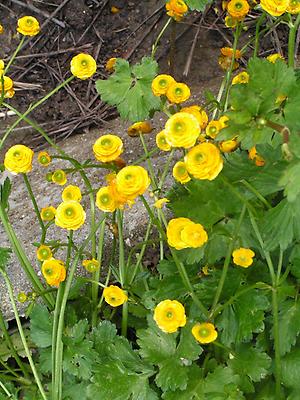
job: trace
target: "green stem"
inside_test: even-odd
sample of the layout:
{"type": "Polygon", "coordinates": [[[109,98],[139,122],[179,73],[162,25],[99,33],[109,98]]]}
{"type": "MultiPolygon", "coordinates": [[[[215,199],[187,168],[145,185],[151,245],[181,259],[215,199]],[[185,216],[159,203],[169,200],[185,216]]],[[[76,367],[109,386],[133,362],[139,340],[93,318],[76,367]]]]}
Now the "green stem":
{"type": "MultiPolygon", "coordinates": [[[[21,265],[23,269],[31,283],[35,291],[42,293],[45,289],[37,276],[37,275],[26,255],[11,225],[8,220],[8,217],[6,212],[2,206],[0,206],[0,218],[3,225],[5,231],[8,237],[14,252],[18,258],[21,265]]],[[[54,308],[54,301],[52,293],[46,293],[42,295],[49,308],[52,309],[54,308]]]]}
{"type": "Polygon", "coordinates": [[[221,84],[217,97],[217,106],[214,110],[212,116],[212,120],[214,120],[216,116],[219,111],[218,107],[220,107],[220,102],[222,98],[224,90],[226,85],[227,79],[227,73],[222,80],[221,84]]]}
{"type": "MultiPolygon", "coordinates": [[[[41,99],[28,108],[13,124],[9,126],[0,142],[0,150],[1,150],[5,141],[9,135],[18,124],[30,113],[35,109],[42,104],[49,98],[74,79],[74,76],[71,76],[54,89],[49,93],[41,99]]],[[[8,108],[12,109],[12,106],[8,108]]],[[[6,104],[7,103],[3,103],[3,105],[6,104]]]]}
{"type": "Polygon", "coordinates": [[[6,74],[14,60],[21,49],[24,43],[26,37],[24,36],[23,35],[17,47],[9,61],[6,67],[5,68],[3,75],[7,75],[6,74]]]}
{"type": "Polygon", "coordinates": [[[2,389],[8,397],[8,398],[12,398],[13,394],[12,396],[12,393],[10,393],[2,382],[0,380],[0,385],[2,389]]]}
{"type": "Polygon", "coordinates": [[[128,318],[128,301],[127,301],[123,303],[122,308],[122,315],[121,332],[122,336],[126,337],[127,336],[128,318]]]}
{"type": "Polygon", "coordinates": [[[216,291],[211,310],[210,315],[211,318],[214,315],[216,307],[219,301],[224,285],[227,275],[231,259],[233,249],[243,220],[246,210],[246,205],[243,205],[243,207],[238,221],[236,225],[229,245],[228,248],[223,267],[221,277],[216,291]]]}
{"type": "Polygon", "coordinates": [[[288,66],[294,68],[295,62],[295,44],[297,31],[300,23],[300,15],[299,13],[294,23],[292,21],[292,16],[290,16],[291,22],[290,21],[290,26],[288,42],[288,66]]]}
{"type": "Polygon", "coordinates": [[[97,260],[99,263],[99,268],[93,275],[93,280],[98,283],[96,285],[95,282],[92,286],[92,305],[93,309],[92,314],[92,327],[96,326],[98,313],[97,306],[98,301],[99,285],[98,285],[100,278],[103,252],[104,240],[105,230],[106,218],[106,214],[104,214],[103,220],[101,224],[99,235],[97,258],[97,260]]]}
{"type": "Polygon", "coordinates": [[[265,15],[264,11],[257,21],[256,25],[255,36],[255,44],[253,57],[257,57],[258,56],[259,46],[259,41],[261,32],[260,29],[261,26],[266,17],[266,13],[265,15]]]}
{"type": "Polygon", "coordinates": [[[152,48],[151,57],[154,58],[158,47],[159,42],[164,33],[168,27],[172,20],[172,18],[170,17],[165,24],[157,37],[157,38],[152,46],[152,48]]]}
{"type": "Polygon", "coordinates": [[[270,203],[261,195],[259,191],[258,191],[248,182],[246,180],[242,179],[241,182],[245,186],[254,194],[255,194],[258,199],[265,205],[267,209],[271,209],[272,207],[270,203]]]}
{"type": "Polygon", "coordinates": [[[12,286],[7,274],[7,273],[0,268],[0,272],[2,275],[5,281],[7,288],[9,296],[13,309],[18,328],[21,340],[25,351],[26,357],[27,357],[34,376],[37,385],[43,399],[43,400],[47,400],[47,398],[42,385],[32,358],[27,343],[23,329],[18,313],[17,307],[15,302],[14,297],[12,286]]]}
{"type": "MultiPolygon", "coordinates": [[[[42,234],[44,237],[45,230],[45,226],[42,220],[38,206],[34,195],[32,189],[30,182],[26,174],[23,173],[23,178],[29,195],[31,200],[37,217],[42,230],[42,234]]],[[[44,241],[40,242],[43,243],[43,242],[44,241]]]]}
{"type": "Polygon", "coordinates": [[[234,67],[236,50],[237,50],[238,39],[239,39],[242,27],[242,23],[239,23],[236,28],[234,35],[233,49],[233,53],[229,70],[227,72],[224,93],[225,91],[224,100],[224,104],[223,111],[227,111],[227,106],[230,88],[231,86],[231,78],[234,67]]]}
{"type": "Polygon", "coordinates": [[[281,276],[281,273],[283,261],[283,251],[280,247],[279,258],[277,270],[277,279],[276,281],[278,287],[279,285],[280,280],[281,276]]]}
{"type": "Polygon", "coordinates": [[[22,371],[26,379],[29,379],[28,371],[27,371],[18,354],[15,348],[11,338],[7,330],[5,322],[3,316],[1,309],[0,311],[0,328],[1,330],[7,345],[10,351],[16,362],[22,371]]]}
{"type": "Polygon", "coordinates": [[[170,153],[167,160],[162,174],[158,184],[158,189],[160,189],[161,190],[165,181],[168,171],[174,155],[175,149],[173,148],[170,152],[170,153]]]}
{"type": "Polygon", "coordinates": [[[273,264],[269,252],[264,249],[264,243],[257,224],[253,215],[249,209],[248,210],[252,226],[260,245],[268,266],[272,283],[272,301],[273,327],[274,344],[275,356],[275,376],[276,398],[278,400],[282,398],[281,391],[281,368],[280,345],[279,327],[278,308],[277,283],[276,277],[273,264]]]}
{"type": "MultiPolygon", "coordinates": [[[[198,298],[190,281],[188,275],[184,266],[180,261],[175,251],[171,247],[170,249],[171,253],[179,273],[184,284],[188,292],[188,293],[200,310],[206,318],[208,316],[208,312],[206,308],[198,298]]],[[[153,223],[154,223],[164,239],[167,239],[163,228],[160,223],[160,221],[156,218],[144,197],[140,196],[141,199],[153,223]]],[[[166,225],[167,223],[165,219],[163,212],[161,214],[163,223],[166,225]]]]}
{"type": "MultiPolygon", "coordinates": [[[[152,188],[154,191],[157,190],[158,187],[154,171],[152,164],[151,159],[147,157],[147,162],[150,175],[152,183],[152,188]]],[[[148,156],[149,152],[142,133],[139,135],[144,151],[145,155],[148,156]]]]}
{"type": "Polygon", "coordinates": [[[71,286],[78,262],[83,251],[93,236],[95,235],[103,220],[102,220],[95,226],[94,230],[91,230],[89,236],[85,240],[79,249],[68,271],[68,276],[65,284],[65,288],[62,299],[60,309],[60,314],[58,320],[56,344],[55,350],[54,383],[53,400],[61,400],[62,394],[62,373],[63,351],[63,346],[62,337],[64,325],[64,320],[66,307],[69,294],[71,286]]]}

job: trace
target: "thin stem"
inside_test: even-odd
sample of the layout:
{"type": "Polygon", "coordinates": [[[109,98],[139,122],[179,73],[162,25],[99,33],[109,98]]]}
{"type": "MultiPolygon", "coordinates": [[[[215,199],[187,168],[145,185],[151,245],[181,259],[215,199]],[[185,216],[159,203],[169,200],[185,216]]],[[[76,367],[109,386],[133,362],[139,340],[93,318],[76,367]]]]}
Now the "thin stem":
{"type": "Polygon", "coordinates": [[[280,247],[279,256],[277,271],[277,286],[279,286],[280,279],[281,277],[281,273],[283,261],[283,251],[280,247]]]}
{"type": "Polygon", "coordinates": [[[21,49],[24,43],[26,37],[24,36],[23,35],[15,51],[9,61],[6,67],[5,68],[3,75],[7,75],[6,74],[14,60],[21,49]]]}
{"type": "Polygon", "coordinates": [[[18,313],[17,307],[15,302],[14,297],[12,286],[9,278],[8,277],[7,273],[1,269],[0,268],[0,273],[1,273],[5,281],[7,288],[9,296],[13,309],[18,328],[21,340],[25,351],[26,357],[27,357],[34,376],[37,385],[43,399],[47,400],[47,398],[42,385],[32,358],[27,343],[23,329],[18,313]]]}
{"type": "MultiPolygon", "coordinates": [[[[2,206],[0,206],[0,218],[3,225],[5,231],[8,237],[14,252],[18,258],[21,265],[26,274],[30,281],[34,289],[38,292],[42,293],[45,289],[38,277],[20,243],[11,225],[8,220],[8,217],[6,212],[2,206]]],[[[54,308],[54,301],[52,293],[44,293],[42,295],[49,308],[52,309],[54,308]]]]}
{"type": "Polygon", "coordinates": [[[10,393],[2,382],[0,380],[0,385],[2,389],[9,398],[12,398],[13,394],[12,396],[12,393],[10,393]]]}
{"type": "Polygon", "coordinates": [[[11,338],[6,327],[6,326],[1,309],[0,311],[0,327],[5,340],[8,347],[10,351],[16,362],[22,371],[26,379],[29,379],[28,371],[27,371],[18,354],[15,348],[11,338]]]}
{"type": "Polygon", "coordinates": [[[87,245],[91,239],[96,233],[102,222],[102,220],[95,226],[94,230],[91,230],[89,236],[85,240],[79,249],[68,271],[68,276],[65,284],[65,288],[62,299],[60,309],[60,313],[58,321],[56,345],[55,350],[54,383],[53,400],[61,400],[62,392],[62,371],[63,349],[62,335],[63,333],[65,312],[68,298],[76,268],[78,264],[79,259],[84,249],[87,245]]]}
{"type": "Polygon", "coordinates": [[[261,32],[260,29],[261,26],[266,17],[266,14],[263,12],[261,16],[259,18],[256,24],[255,37],[255,43],[253,57],[257,57],[259,49],[259,41],[261,32]]]}
{"type": "Polygon", "coordinates": [[[264,249],[264,243],[258,227],[254,217],[249,209],[248,210],[249,214],[251,223],[254,231],[259,242],[263,253],[267,262],[269,269],[270,276],[272,281],[272,303],[273,325],[274,346],[275,354],[275,381],[276,395],[276,399],[282,399],[281,390],[281,368],[280,345],[279,327],[278,308],[277,282],[273,264],[269,252],[264,249]]]}
{"type": "Polygon", "coordinates": [[[127,336],[128,318],[128,301],[127,301],[123,303],[122,308],[122,315],[121,332],[122,336],[126,337],[127,336]]]}
{"type": "MultiPolygon", "coordinates": [[[[42,220],[40,213],[39,208],[36,201],[30,182],[27,176],[28,175],[24,173],[23,176],[24,181],[29,195],[31,200],[37,217],[42,230],[43,238],[44,236],[45,230],[45,226],[42,220]]],[[[43,241],[40,242],[43,243],[43,241]]]]}
{"type": "Polygon", "coordinates": [[[172,18],[170,17],[165,24],[157,37],[157,38],[154,43],[152,47],[151,57],[154,58],[158,47],[159,42],[164,33],[171,22],[172,20],[172,18]]]}
{"type": "Polygon", "coordinates": [[[270,203],[261,195],[259,191],[258,191],[247,181],[243,179],[241,182],[245,186],[254,194],[255,194],[258,199],[265,205],[267,209],[271,209],[272,207],[270,203]]]}
{"type": "Polygon", "coordinates": [[[92,326],[96,326],[98,313],[97,308],[98,299],[99,287],[98,283],[99,283],[101,272],[102,259],[104,242],[105,228],[106,219],[106,215],[104,212],[103,220],[101,224],[100,229],[98,243],[97,261],[99,262],[99,267],[97,271],[93,274],[93,280],[97,283],[93,283],[92,288],[92,305],[93,309],[92,314],[92,326]]]}
{"type": "Polygon", "coordinates": [[[223,267],[221,277],[216,291],[211,310],[210,315],[211,318],[214,315],[216,307],[219,301],[223,288],[227,275],[231,259],[232,253],[242,222],[245,215],[246,209],[246,205],[243,205],[243,207],[238,221],[236,225],[229,245],[228,248],[223,267]]]}
{"type": "MultiPolygon", "coordinates": [[[[13,124],[9,126],[0,142],[0,150],[1,150],[5,141],[9,135],[18,124],[30,113],[35,109],[42,104],[49,98],[67,84],[74,79],[74,76],[71,76],[59,85],[49,93],[41,99],[27,109],[13,124]]],[[[7,103],[3,103],[3,105],[6,104],[7,103]]]]}
{"type": "Polygon", "coordinates": [[[234,35],[233,49],[233,53],[229,70],[227,72],[226,76],[226,80],[224,92],[225,92],[224,99],[224,104],[223,111],[226,111],[227,109],[228,98],[231,85],[231,78],[234,67],[236,50],[237,50],[238,39],[239,39],[242,27],[242,23],[239,23],[236,28],[234,35]]]}
{"type": "Polygon", "coordinates": [[[221,84],[217,97],[218,108],[217,106],[214,110],[212,116],[212,120],[214,120],[216,116],[219,111],[218,106],[219,108],[220,104],[220,102],[222,98],[225,87],[227,80],[227,74],[226,74],[223,79],[221,83],[221,84]]]}
{"type": "MultiPolygon", "coordinates": [[[[154,171],[151,160],[150,158],[147,158],[147,163],[151,179],[152,183],[152,189],[155,190],[158,188],[158,187],[154,171]]],[[[139,135],[144,151],[145,155],[148,156],[149,152],[142,133],[139,135]]]]}
{"type": "Polygon", "coordinates": [[[295,44],[297,31],[300,23],[300,15],[299,13],[294,23],[292,22],[292,18],[290,15],[291,20],[289,33],[288,44],[288,66],[294,68],[295,62],[295,44]]]}
{"type": "MultiPolygon", "coordinates": [[[[184,266],[180,261],[175,251],[171,247],[170,249],[171,253],[179,273],[184,284],[189,294],[193,300],[200,310],[206,318],[208,316],[208,312],[206,308],[198,298],[190,281],[188,275],[184,266]]],[[[161,234],[164,239],[166,238],[165,232],[159,220],[155,216],[144,197],[140,196],[143,203],[152,221],[157,227],[158,230],[161,234]]],[[[163,212],[161,214],[163,223],[166,225],[166,221],[163,212]]]]}

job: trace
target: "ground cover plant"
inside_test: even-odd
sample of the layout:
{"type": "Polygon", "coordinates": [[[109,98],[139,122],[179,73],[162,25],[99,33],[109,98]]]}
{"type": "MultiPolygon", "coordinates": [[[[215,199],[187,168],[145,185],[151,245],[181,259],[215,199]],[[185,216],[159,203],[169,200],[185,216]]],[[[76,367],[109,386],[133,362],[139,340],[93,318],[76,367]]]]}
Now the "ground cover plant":
{"type": "Polygon", "coordinates": [[[10,248],[0,247],[0,271],[13,307],[17,329],[12,333],[0,312],[0,399],[117,399],[122,400],[187,399],[298,399],[300,363],[299,337],[300,219],[299,199],[300,145],[299,130],[300,84],[297,66],[297,33],[300,21],[300,3],[296,0],[262,0],[259,4],[240,0],[222,2],[224,22],[232,32],[233,46],[220,49],[219,66],[225,71],[218,95],[208,92],[202,105],[189,102],[193,89],[159,69],[155,56],[162,37],[191,11],[203,12],[208,5],[204,0],[171,0],[166,2],[166,22],[148,55],[133,65],[124,59],[112,58],[105,64],[110,78],[97,80],[96,87],[101,99],[117,109],[121,117],[131,122],[128,134],[140,141],[145,154],[133,164],[126,165],[121,154],[127,150],[118,136],[109,132],[100,136],[91,149],[89,159],[80,163],[74,154],[68,154],[48,136],[46,131],[30,118],[30,114],[55,93],[76,79],[87,80],[96,73],[97,65],[92,55],[78,52],[70,61],[70,76],[53,90],[21,113],[9,101],[15,95],[9,69],[27,37],[36,36],[40,31],[39,20],[28,15],[18,20],[20,43],[6,65],[1,61],[1,108],[16,113],[16,119],[7,129],[0,143],[1,150],[9,136],[22,120],[31,125],[51,146],[52,152],[42,151],[37,154],[27,146],[17,142],[5,152],[2,171],[21,175],[40,228],[40,238],[32,244],[42,276],[34,270],[10,220],[9,205],[14,183],[8,176],[0,187],[0,219],[11,244],[10,248]],[[56,184],[61,191],[62,203],[40,208],[31,185],[30,174],[35,156],[50,185],[56,184]],[[149,215],[143,241],[133,248],[126,246],[124,231],[127,210],[141,203],[149,215]],[[266,58],[259,57],[261,36],[281,25],[289,31],[285,54],[271,54],[266,58]],[[32,292],[14,295],[13,284],[7,272],[11,252],[15,253],[32,286],[32,292]],[[144,260],[149,246],[156,246],[160,262],[152,269],[147,268],[144,260]],[[164,116],[165,128],[155,133],[149,121],[157,111],[164,116]],[[157,150],[168,154],[163,169],[154,168],[152,156],[157,150]],[[108,170],[104,182],[90,178],[86,171],[108,170]],[[144,138],[146,134],[156,135],[157,149],[149,149],[144,138]],[[48,239],[54,227],[61,229],[66,239],[48,239]],[[26,320],[20,318],[16,302],[26,304],[26,320]],[[84,224],[89,224],[89,234],[82,239],[79,233],[84,224]],[[254,34],[245,40],[244,33],[251,21],[254,34]],[[171,189],[166,187],[166,177],[171,174],[175,179],[171,189]],[[61,169],[52,170],[52,160],[60,160],[61,169]],[[81,176],[81,187],[74,184],[75,173],[81,176]],[[76,271],[85,268],[86,276],[77,276],[76,271]]]}

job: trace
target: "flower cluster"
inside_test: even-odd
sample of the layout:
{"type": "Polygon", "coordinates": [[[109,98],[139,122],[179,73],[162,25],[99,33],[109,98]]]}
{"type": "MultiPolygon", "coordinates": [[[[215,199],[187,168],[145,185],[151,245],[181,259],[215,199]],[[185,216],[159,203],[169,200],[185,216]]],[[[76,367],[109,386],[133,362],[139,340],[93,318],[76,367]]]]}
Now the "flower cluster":
{"type": "Polygon", "coordinates": [[[178,21],[180,21],[187,12],[188,11],[188,7],[187,6],[183,0],[169,0],[166,4],[166,6],[167,14],[175,20],[178,21]]]}
{"type": "Polygon", "coordinates": [[[220,49],[221,54],[219,57],[218,62],[221,68],[226,71],[230,69],[230,68],[233,61],[233,70],[237,69],[239,66],[238,62],[236,60],[240,59],[242,55],[240,50],[237,49],[235,50],[229,47],[225,47],[220,49]]]}
{"type": "Polygon", "coordinates": [[[207,242],[208,238],[207,233],[201,224],[195,223],[188,218],[178,217],[180,218],[171,219],[167,226],[167,236],[168,244],[178,250],[189,248],[198,248],[202,246],[207,242]]]}
{"type": "MultiPolygon", "coordinates": [[[[174,333],[181,327],[185,327],[187,320],[184,307],[179,301],[167,299],[160,302],[155,308],[153,317],[157,325],[163,332],[168,333],[174,333]]],[[[203,344],[207,344],[215,341],[218,335],[214,325],[212,323],[207,322],[203,323],[197,323],[193,326],[191,331],[194,337],[199,343],[203,344]]]]}
{"type": "Polygon", "coordinates": [[[189,99],[191,93],[189,88],[186,84],[177,82],[175,80],[171,75],[162,74],[155,77],[152,82],[152,91],[155,96],[166,96],[169,102],[173,104],[179,104],[189,99]]]}

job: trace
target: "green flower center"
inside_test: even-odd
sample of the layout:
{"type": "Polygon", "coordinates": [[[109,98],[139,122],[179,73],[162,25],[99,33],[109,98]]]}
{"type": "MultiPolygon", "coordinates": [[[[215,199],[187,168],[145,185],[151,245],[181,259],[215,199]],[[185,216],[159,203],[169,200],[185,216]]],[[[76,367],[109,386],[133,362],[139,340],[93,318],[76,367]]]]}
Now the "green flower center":
{"type": "Polygon", "coordinates": [[[170,311],[169,310],[166,314],[166,316],[169,320],[170,319],[173,317],[173,313],[170,311]]]}
{"type": "Polygon", "coordinates": [[[111,146],[111,140],[108,138],[106,138],[102,140],[101,143],[102,146],[107,148],[111,146]]]}
{"type": "Polygon", "coordinates": [[[40,253],[42,257],[43,258],[47,258],[49,255],[49,250],[47,249],[42,249],[40,252],[40,253]]]}
{"type": "Polygon", "coordinates": [[[163,88],[165,88],[167,85],[167,81],[165,79],[161,79],[159,82],[159,86],[163,88]]]}
{"type": "Polygon", "coordinates": [[[194,158],[195,160],[195,161],[199,162],[203,160],[204,158],[203,154],[201,153],[197,153],[194,158]]]}
{"type": "Polygon", "coordinates": [[[110,200],[109,195],[105,194],[101,196],[101,202],[104,204],[108,204],[110,200]]]}
{"type": "Polygon", "coordinates": [[[19,155],[21,155],[19,151],[15,151],[13,154],[13,156],[17,158],[21,156],[19,155]]]}
{"type": "Polygon", "coordinates": [[[48,219],[53,218],[53,216],[54,216],[52,211],[49,210],[44,212],[44,217],[48,219]]]}
{"type": "Polygon", "coordinates": [[[241,3],[237,3],[236,2],[235,7],[237,10],[241,10],[243,8],[243,4],[241,3]]]}
{"type": "Polygon", "coordinates": [[[54,179],[58,181],[64,180],[63,179],[63,174],[60,172],[56,172],[54,175],[54,179]]]}
{"type": "Polygon", "coordinates": [[[66,216],[71,217],[75,214],[73,208],[69,207],[67,209],[66,207],[65,214],[66,216]]]}
{"type": "Polygon", "coordinates": [[[133,178],[131,174],[126,174],[125,176],[125,180],[129,181],[130,180],[133,178]]]}
{"type": "Polygon", "coordinates": [[[42,156],[40,159],[40,163],[43,164],[47,164],[48,162],[48,158],[46,156],[42,156]]]}
{"type": "Polygon", "coordinates": [[[33,24],[33,20],[29,18],[26,20],[27,27],[28,26],[32,26],[33,24]]]}
{"type": "Polygon", "coordinates": [[[45,274],[50,276],[54,273],[53,272],[52,268],[46,268],[45,270],[45,274]]]}
{"type": "Polygon", "coordinates": [[[179,133],[180,132],[182,132],[185,128],[185,124],[182,122],[176,122],[174,125],[174,130],[179,133]]]}
{"type": "Polygon", "coordinates": [[[181,88],[176,88],[175,91],[176,96],[178,96],[182,95],[183,92],[181,88]]]}
{"type": "Polygon", "coordinates": [[[160,138],[160,143],[164,145],[165,144],[167,143],[165,138],[163,137],[160,138]]]}
{"type": "Polygon", "coordinates": [[[81,66],[86,67],[88,64],[87,59],[86,61],[85,59],[81,61],[81,66]]]}
{"type": "Polygon", "coordinates": [[[186,174],[186,168],[183,166],[179,166],[177,169],[178,175],[182,176],[186,174]]]}
{"type": "Polygon", "coordinates": [[[210,335],[210,331],[209,330],[205,328],[201,328],[200,330],[199,328],[199,335],[202,337],[208,337],[210,335]]]}
{"type": "Polygon", "coordinates": [[[215,126],[211,126],[209,129],[209,133],[214,134],[217,132],[217,128],[215,126]]]}

